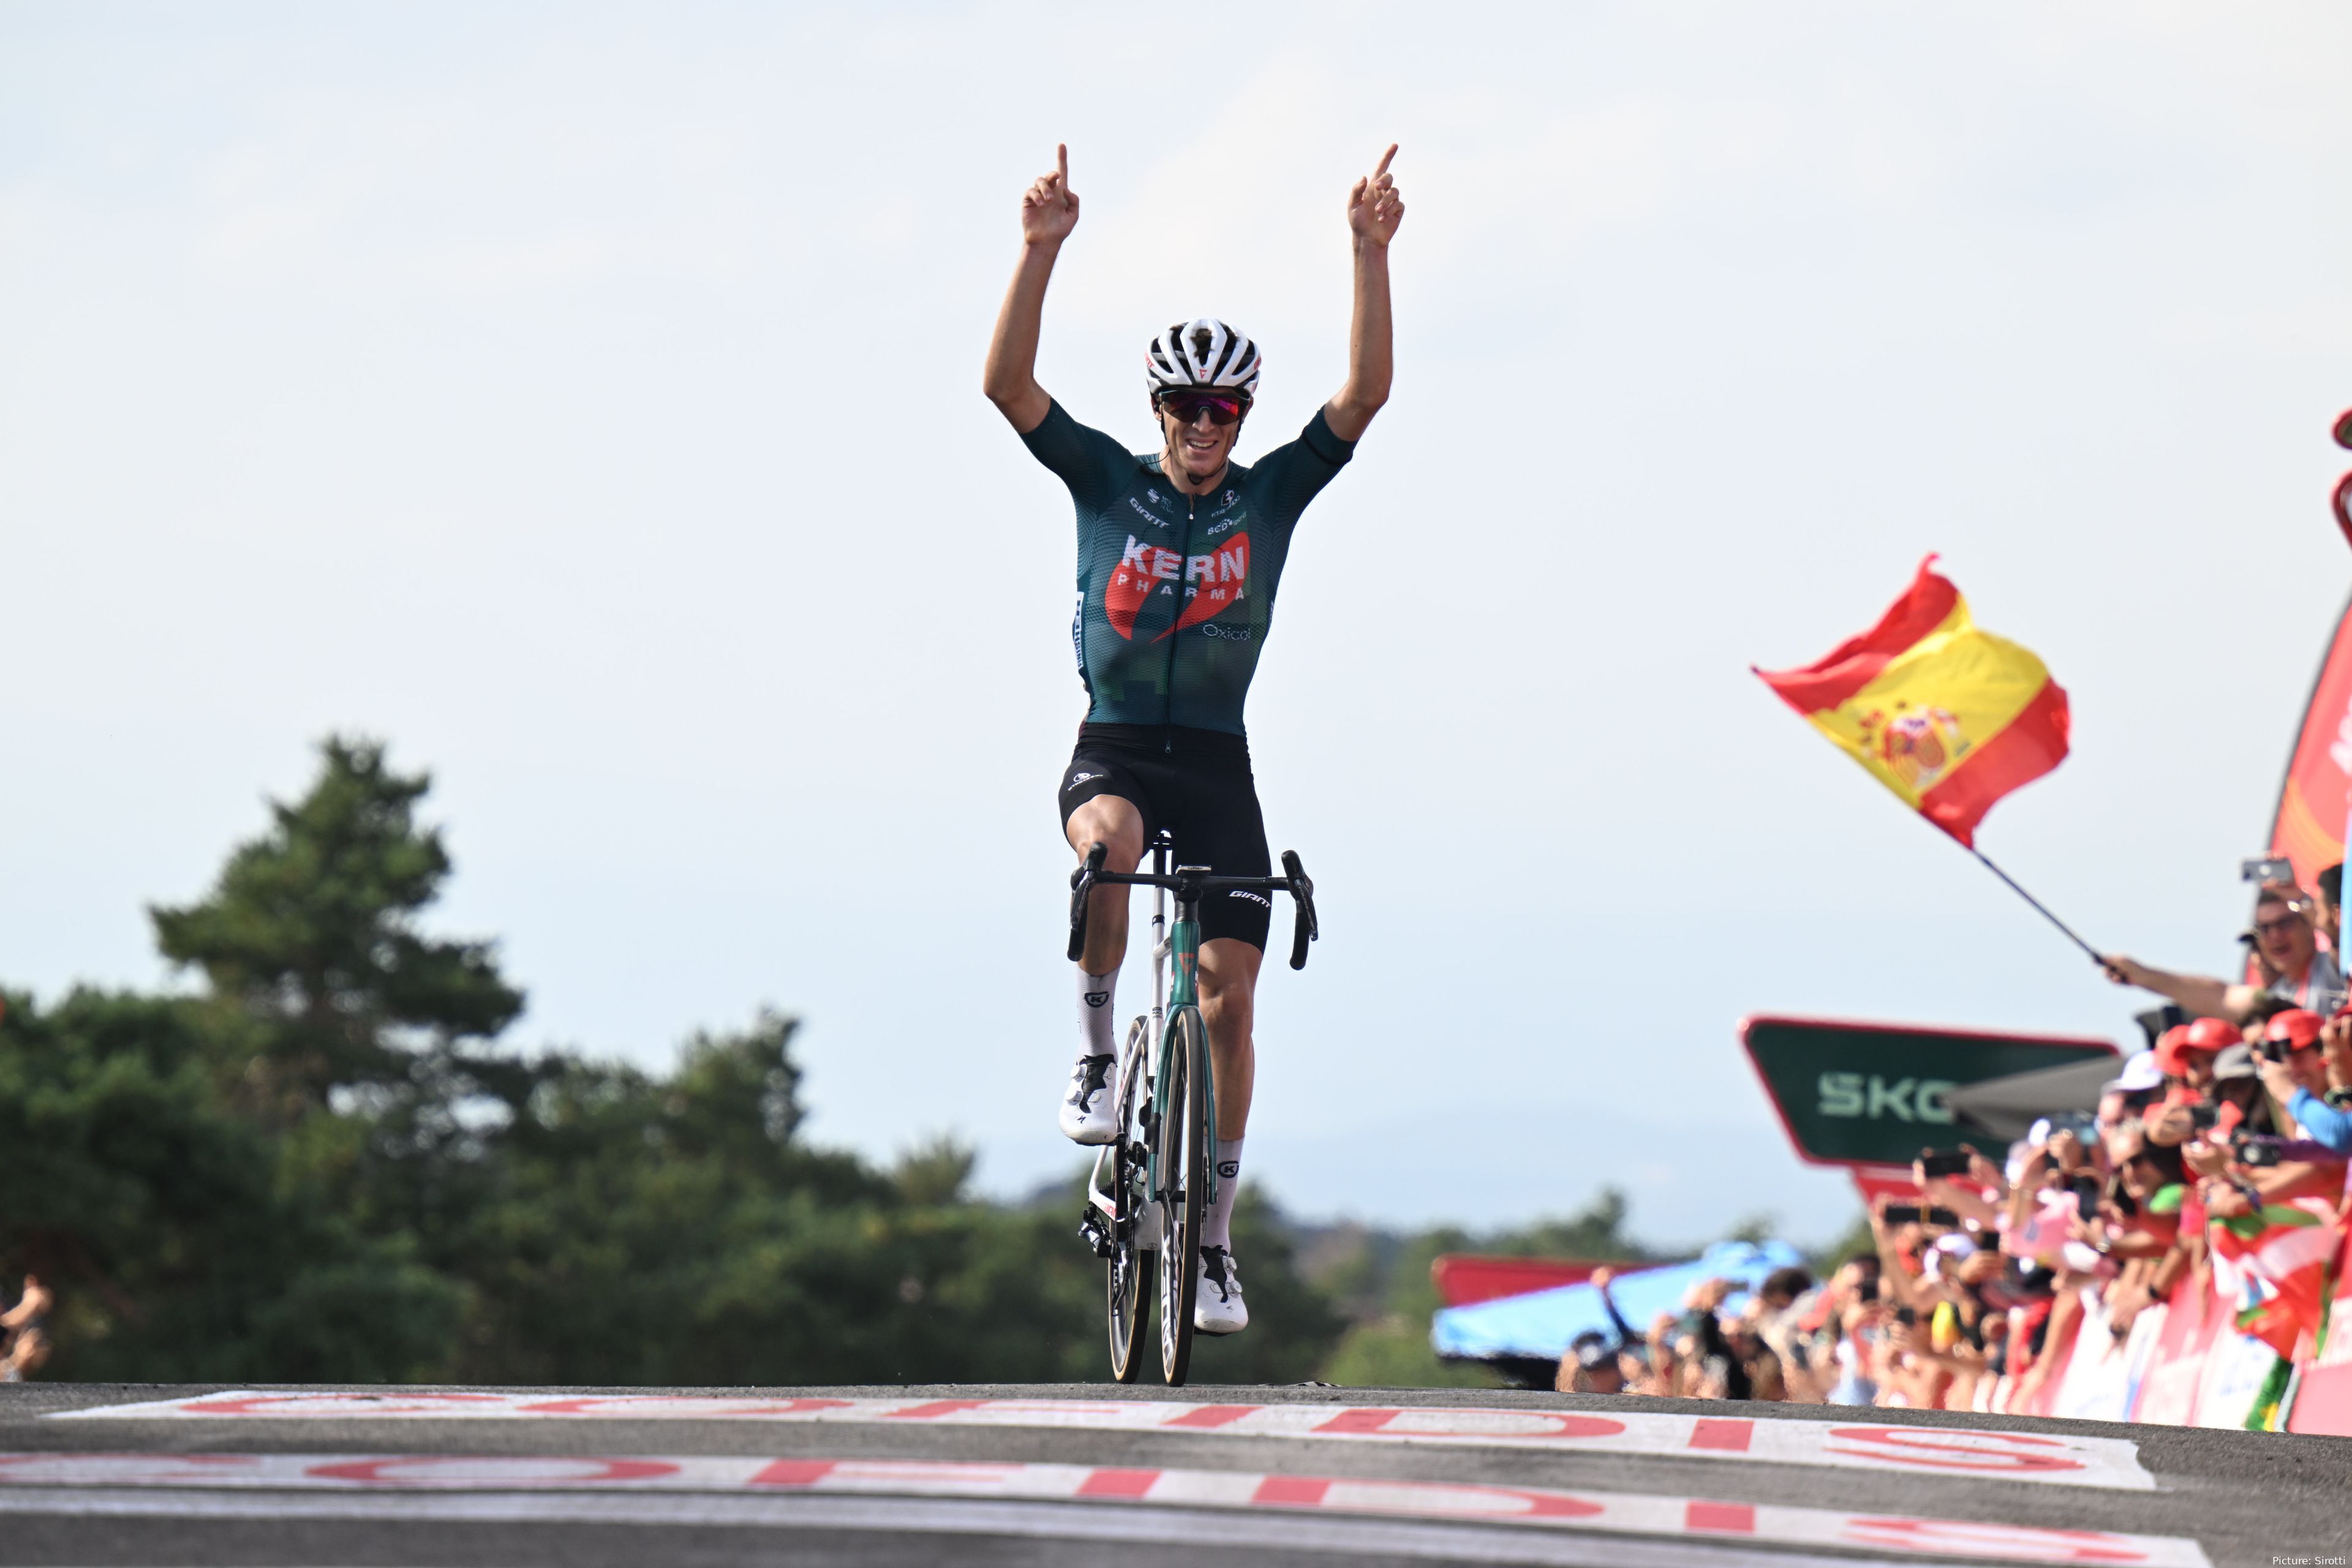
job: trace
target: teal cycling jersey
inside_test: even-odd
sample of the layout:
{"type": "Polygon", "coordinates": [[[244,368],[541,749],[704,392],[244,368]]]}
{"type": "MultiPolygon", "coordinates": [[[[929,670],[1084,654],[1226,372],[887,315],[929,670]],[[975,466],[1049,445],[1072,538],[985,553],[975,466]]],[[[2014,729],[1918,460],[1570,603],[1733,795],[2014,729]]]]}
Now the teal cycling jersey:
{"type": "Polygon", "coordinates": [[[1055,402],[1043,421],[1022,437],[1033,454],[1068,486],[1077,512],[1076,608],[1072,629],[1079,672],[1089,697],[1088,722],[1172,725],[1243,734],[1245,697],[1271,626],[1276,594],[1295,527],[1305,508],[1352,456],[1354,444],[1337,437],[1319,408],[1299,437],[1249,465],[1233,464],[1213,494],[1188,497],[1169,485],[1157,456],[1129,453],[1109,436],[1080,425],[1055,402]]]}

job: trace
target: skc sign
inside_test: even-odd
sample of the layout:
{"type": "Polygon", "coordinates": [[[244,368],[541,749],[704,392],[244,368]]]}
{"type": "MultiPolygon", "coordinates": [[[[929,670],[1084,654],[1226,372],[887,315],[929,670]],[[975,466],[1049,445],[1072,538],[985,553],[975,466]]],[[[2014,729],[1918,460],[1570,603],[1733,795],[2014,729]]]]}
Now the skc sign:
{"type": "Polygon", "coordinates": [[[1814,1164],[1907,1166],[1922,1147],[1953,1145],[1965,1136],[1944,1097],[1958,1087],[2118,1053],[2111,1042],[2085,1037],[2012,1035],[1758,1016],[1742,1022],[1739,1036],[1800,1156],[1814,1164]]]}

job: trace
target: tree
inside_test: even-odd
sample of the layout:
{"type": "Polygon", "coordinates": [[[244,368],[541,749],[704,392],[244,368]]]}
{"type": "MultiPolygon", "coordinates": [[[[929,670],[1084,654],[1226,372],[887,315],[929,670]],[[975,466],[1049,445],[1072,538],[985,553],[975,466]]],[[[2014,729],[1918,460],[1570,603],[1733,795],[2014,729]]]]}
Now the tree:
{"type": "Polygon", "coordinates": [[[428,775],[395,773],[377,742],[333,736],[321,744],[321,773],[301,801],[272,804],[273,829],[234,850],[209,897],[186,908],[150,908],[160,949],[168,959],[204,973],[214,998],[256,1026],[248,1089],[261,1110],[283,1120],[324,1105],[337,1088],[408,1085],[420,1058],[439,1070],[464,1064],[463,1044],[494,1038],[522,1010],[523,995],[500,978],[489,942],[431,940],[416,931],[415,916],[436,900],[452,866],[439,831],[418,826],[414,807],[429,788],[428,775]]]}
{"type": "Polygon", "coordinates": [[[223,1101],[204,1011],[184,1001],[109,994],[80,989],[45,1013],[29,995],[9,996],[0,1028],[0,1273],[37,1272],[55,1289],[52,1378],[189,1382],[398,1381],[432,1375],[444,1361],[461,1292],[416,1261],[404,1240],[368,1237],[313,1187],[286,1181],[272,1136],[223,1101]]]}

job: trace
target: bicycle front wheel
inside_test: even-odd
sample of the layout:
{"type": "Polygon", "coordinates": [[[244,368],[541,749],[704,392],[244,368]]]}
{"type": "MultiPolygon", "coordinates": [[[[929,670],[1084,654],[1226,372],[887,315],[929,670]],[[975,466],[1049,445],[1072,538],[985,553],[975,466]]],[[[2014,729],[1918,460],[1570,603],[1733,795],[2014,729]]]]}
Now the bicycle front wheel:
{"type": "Polygon", "coordinates": [[[1197,1253],[1208,1181],[1209,1130],[1206,1124],[1210,1072],[1205,1026],[1198,1008],[1188,1006],[1179,1010],[1169,1022],[1169,1082],[1165,1123],[1160,1128],[1160,1301],[1163,1373],[1170,1386],[1186,1382],[1194,1335],[1194,1313],[1198,1275],[1197,1253]]]}
{"type": "Polygon", "coordinates": [[[1150,1099],[1144,1057],[1150,1043],[1146,1019],[1136,1019],[1120,1058],[1118,1135],[1113,1151],[1111,1248],[1108,1267],[1108,1320],[1112,1371],[1118,1384],[1136,1383],[1144,1363],[1142,1324],[1148,1321],[1151,1306],[1153,1247],[1158,1236],[1145,1232],[1150,1212],[1149,1165],[1150,1099]]]}

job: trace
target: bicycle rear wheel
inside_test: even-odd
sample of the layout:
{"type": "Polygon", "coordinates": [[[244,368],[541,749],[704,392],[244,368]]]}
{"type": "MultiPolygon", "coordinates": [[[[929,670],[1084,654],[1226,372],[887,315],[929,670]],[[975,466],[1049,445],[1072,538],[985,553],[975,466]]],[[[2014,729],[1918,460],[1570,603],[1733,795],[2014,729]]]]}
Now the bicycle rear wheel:
{"type": "Polygon", "coordinates": [[[1122,1095],[1117,1108],[1118,1135],[1114,1147],[1112,1192],[1116,1205],[1107,1276],[1108,1317],[1112,1372],[1118,1384],[1138,1382],[1142,1367],[1142,1325],[1149,1321],[1152,1298],[1152,1245],[1158,1237],[1143,1234],[1150,1209],[1148,1121],[1150,1108],[1144,1055],[1149,1044],[1147,1021],[1138,1017],[1129,1034],[1127,1047],[1120,1055],[1122,1095]]]}
{"type": "Polygon", "coordinates": [[[1159,1131],[1162,1190],[1160,1194],[1160,1300],[1163,1373],[1170,1386],[1185,1383],[1194,1336],[1194,1312],[1198,1274],[1197,1252],[1208,1178],[1208,1130],[1206,1123],[1210,1071],[1205,1025],[1197,1007],[1185,1006],[1171,1018],[1166,1122],[1159,1131]]]}

